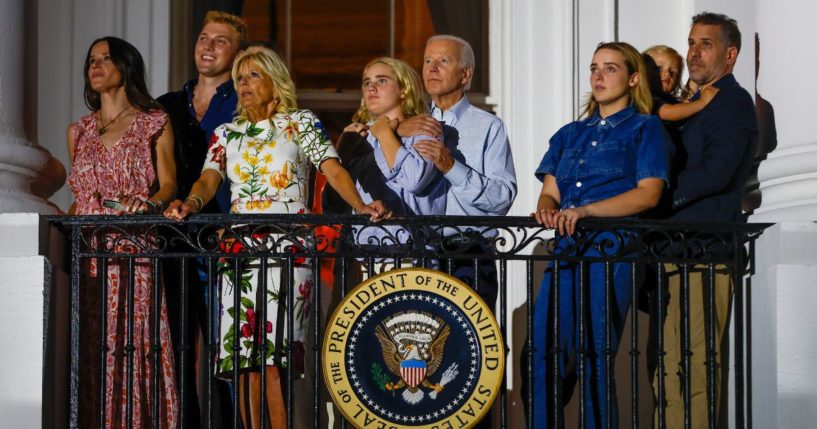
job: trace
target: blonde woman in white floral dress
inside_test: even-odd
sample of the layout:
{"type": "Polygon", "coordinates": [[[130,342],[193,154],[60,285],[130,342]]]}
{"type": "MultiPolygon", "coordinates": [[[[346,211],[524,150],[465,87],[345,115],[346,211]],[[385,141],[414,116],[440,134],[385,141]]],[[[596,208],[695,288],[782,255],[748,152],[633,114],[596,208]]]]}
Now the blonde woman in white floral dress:
{"type": "MultiPolygon", "coordinates": [[[[283,62],[273,51],[262,47],[240,55],[235,61],[232,74],[239,98],[238,117],[231,123],[217,127],[212,138],[202,173],[185,202],[175,200],[164,213],[169,218],[180,219],[197,212],[211,199],[224,177],[230,177],[233,213],[307,213],[309,164],[316,166],[327,178],[327,182],[359,213],[369,214],[374,221],[387,213],[380,203],[366,205],[360,197],[350,176],[340,164],[336,153],[320,121],[310,110],[297,110],[294,85],[283,62]]],[[[246,428],[262,427],[260,420],[260,371],[263,366],[266,372],[266,396],[267,415],[273,428],[285,428],[286,417],[279,372],[273,355],[274,341],[279,329],[284,333],[281,354],[291,342],[295,369],[303,367],[303,341],[306,331],[309,301],[314,283],[311,266],[295,263],[293,284],[295,308],[294,338],[286,338],[286,322],[278,327],[278,312],[285,312],[285,298],[280,294],[281,270],[272,260],[267,272],[266,323],[261,323],[257,298],[259,269],[246,266],[253,265],[251,261],[242,269],[243,286],[240,299],[239,380],[238,392],[242,420],[246,428]],[[266,330],[267,357],[262,366],[259,343],[263,334],[266,330]]],[[[221,281],[220,337],[217,376],[230,378],[236,361],[233,350],[235,305],[232,265],[225,265],[221,281]]]]}

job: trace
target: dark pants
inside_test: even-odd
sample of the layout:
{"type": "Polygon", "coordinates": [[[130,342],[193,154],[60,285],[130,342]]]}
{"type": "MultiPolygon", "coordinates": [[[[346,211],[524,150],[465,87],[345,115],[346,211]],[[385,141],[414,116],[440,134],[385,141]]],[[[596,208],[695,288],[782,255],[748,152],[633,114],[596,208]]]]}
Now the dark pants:
{"type": "MultiPolygon", "coordinates": [[[[498,294],[498,277],[495,259],[473,259],[473,256],[484,255],[494,255],[490,242],[478,233],[466,233],[448,238],[443,241],[443,251],[440,262],[440,271],[449,273],[476,291],[479,296],[483,299],[493,312],[495,308],[498,294]],[[467,257],[456,258],[456,254],[471,255],[471,259],[467,257]]],[[[475,424],[474,428],[481,429],[490,428],[494,413],[490,410],[481,421],[475,424]]]]}
{"type": "Polygon", "coordinates": [[[185,305],[186,318],[182,319],[182,295],[183,286],[180,260],[173,259],[163,260],[163,276],[165,281],[168,315],[175,357],[177,381],[177,386],[185,388],[179,397],[185,406],[183,419],[186,427],[204,427],[208,417],[205,407],[207,401],[205,397],[199,398],[199,392],[206,394],[207,379],[211,378],[211,403],[213,408],[213,423],[215,427],[226,427],[232,420],[231,387],[224,381],[216,379],[208,370],[209,347],[216,348],[216,338],[207,339],[207,323],[213,324],[213,336],[218,336],[217,327],[213,323],[217,314],[208,310],[212,295],[218,296],[215,281],[212,290],[208,289],[206,259],[202,258],[187,259],[187,267],[185,305]],[[200,335],[204,339],[197,354],[197,345],[200,335]],[[184,371],[181,367],[184,358],[184,371]]]}
{"type": "Polygon", "coordinates": [[[496,307],[498,288],[498,278],[495,259],[477,259],[464,257],[457,257],[458,254],[475,256],[484,255],[494,255],[490,242],[477,233],[466,233],[454,237],[446,238],[443,242],[443,251],[440,262],[440,271],[449,273],[475,290],[492,310],[496,307]]]}

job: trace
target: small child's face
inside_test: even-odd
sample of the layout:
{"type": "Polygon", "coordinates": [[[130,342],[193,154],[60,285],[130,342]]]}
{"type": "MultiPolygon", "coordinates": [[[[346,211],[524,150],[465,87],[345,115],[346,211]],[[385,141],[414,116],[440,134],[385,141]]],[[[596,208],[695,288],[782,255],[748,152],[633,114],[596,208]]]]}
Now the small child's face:
{"type": "Polygon", "coordinates": [[[656,64],[660,69],[660,75],[662,84],[662,88],[665,93],[672,93],[673,90],[678,87],[681,78],[680,74],[681,66],[682,68],[681,58],[669,54],[656,52],[650,54],[656,64]]]}

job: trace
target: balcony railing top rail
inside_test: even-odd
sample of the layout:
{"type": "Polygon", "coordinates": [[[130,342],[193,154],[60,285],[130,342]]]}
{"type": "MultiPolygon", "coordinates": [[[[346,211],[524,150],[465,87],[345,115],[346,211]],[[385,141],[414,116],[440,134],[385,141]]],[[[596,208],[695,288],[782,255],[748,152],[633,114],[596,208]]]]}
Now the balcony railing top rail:
{"type": "Polygon", "coordinates": [[[77,232],[80,239],[77,257],[117,255],[117,240],[100,240],[104,235],[115,235],[136,245],[128,251],[130,257],[150,256],[223,255],[224,250],[220,243],[227,238],[239,240],[247,253],[271,256],[337,256],[440,257],[439,247],[445,240],[449,254],[476,258],[549,260],[557,256],[562,259],[577,256],[603,232],[614,233],[606,239],[608,245],[595,243],[605,258],[654,262],[658,259],[667,262],[725,262],[732,259],[739,247],[756,237],[771,224],[755,223],[682,223],[624,218],[620,219],[587,219],[580,221],[571,246],[556,249],[554,233],[526,217],[417,216],[408,218],[396,218],[373,223],[363,216],[302,214],[298,215],[196,215],[180,223],[160,216],[49,216],[50,222],[65,228],[80,227],[77,232]],[[494,251],[493,255],[464,253],[477,237],[484,237],[494,251]],[[543,246],[547,251],[532,252],[536,246],[543,246]],[[148,246],[143,237],[153,237],[148,246]],[[338,252],[337,245],[341,243],[345,244],[338,252]]]}

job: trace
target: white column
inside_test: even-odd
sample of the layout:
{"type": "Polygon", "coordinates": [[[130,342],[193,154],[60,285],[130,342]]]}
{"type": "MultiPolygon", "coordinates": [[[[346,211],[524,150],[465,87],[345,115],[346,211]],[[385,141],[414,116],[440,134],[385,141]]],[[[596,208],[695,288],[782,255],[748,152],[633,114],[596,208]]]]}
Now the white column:
{"type": "Polygon", "coordinates": [[[817,221],[817,140],[813,127],[814,102],[817,91],[805,76],[817,66],[817,56],[808,53],[813,51],[814,22],[817,18],[817,2],[782,2],[771,0],[757,0],[757,28],[759,39],[759,73],[757,83],[757,93],[773,110],[764,109],[772,114],[776,131],[776,147],[761,164],[758,173],[762,202],[750,220],[762,222],[792,220],[799,221],[817,221]],[[791,54],[800,51],[804,54],[791,54]]]}
{"type": "Polygon", "coordinates": [[[43,340],[44,332],[43,299],[50,277],[50,267],[46,258],[39,255],[45,243],[41,242],[41,223],[38,214],[52,214],[58,211],[45,200],[65,182],[65,171],[61,163],[51,156],[49,152],[28,140],[26,132],[33,133],[33,116],[36,94],[31,94],[32,82],[25,80],[36,78],[36,73],[29,68],[33,63],[28,43],[36,33],[34,10],[36,2],[21,0],[0,0],[0,118],[0,238],[0,343],[7,345],[7,352],[0,355],[0,414],[3,427],[35,428],[42,426],[43,372],[43,340]]]}
{"type": "Polygon", "coordinates": [[[817,289],[814,284],[817,273],[815,261],[817,253],[817,225],[812,222],[783,222],[774,225],[765,231],[757,243],[757,269],[749,292],[751,296],[751,342],[753,399],[752,406],[754,428],[797,428],[814,427],[817,416],[817,332],[814,328],[817,324],[817,289]]]}
{"type": "Polygon", "coordinates": [[[752,290],[752,310],[753,414],[755,427],[813,427],[817,414],[817,338],[815,334],[817,297],[814,281],[817,276],[817,228],[814,223],[817,218],[817,139],[813,130],[813,105],[817,91],[805,76],[817,66],[817,60],[810,42],[816,33],[814,23],[817,18],[817,4],[810,2],[782,2],[771,0],[757,0],[757,29],[759,41],[759,71],[757,83],[758,100],[766,100],[764,104],[757,103],[758,111],[773,116],[774,129],[769,122],[760,126],[766,132],[765,141],[768,149],[773,149],[761,164],[758,173],[762,203],[749,220],[756,222],[779,222],[765,231],[758,243],[757,272],[752,290]],[[776,135],[771,135],[770,130],[776,130],[776,135]]]}
{"type": "MultiPolygon", "coordinates": [[[[1,427],[28,428],[43,428],[43,408],[44,338],[46,324],[44,318],[44,297],[54,290],[49,287],[54,273],[48,259],[40,253],[46,241],[39,240],[45,230],[38,214],[30,213],[2,213],[0,217],[0,236],[6,242],[15,244],[0,246],[0,343],[4,344],[5,353],[0,354],[0,415],[2,419],[1,427]]],[[[59,392],[45,392],[47,396],[60,397],[59,392]]],[[[45,420],[58,417],[50,410],[51,416],[45,420]]]]}
{"type": "Polygon", "coordinates": [[[34,7],[21,0],[3,0],[0,8],[3,12],[0,16],[0,213],[13,212],[35,212],[45,214],[56,213],[56,209],[45,200],[55,192],[65,181],[65,171],[61,163],[51,156],[50,152],[27,140],[24,130],[24,115],[27,110],[26,102],[35,103],[34,99],[25,99],[26,62],[25,38],[27,34],[27,25],[26,7],[34,7]]]}

